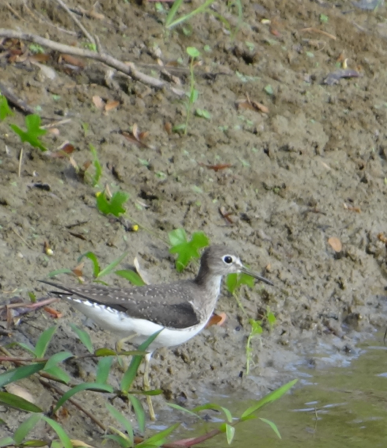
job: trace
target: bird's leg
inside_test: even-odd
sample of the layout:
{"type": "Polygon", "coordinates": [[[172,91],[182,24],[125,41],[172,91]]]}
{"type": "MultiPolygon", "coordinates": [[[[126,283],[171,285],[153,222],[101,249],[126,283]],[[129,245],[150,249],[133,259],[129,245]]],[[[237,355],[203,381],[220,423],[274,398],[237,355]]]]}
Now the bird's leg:
{"type": "MultiPolygon", "coordinates": [[[[144,390],[149,391],[150,389],[149,378],[149,374],[150,358],[151,360],[152,353],[147,353],[145,356],[145,366],[143,378],[144,390]]],[[[152,402],[151,397],[150,395],[147,395],[147,401],[149,412],[150,417],[152,421],[156,420],[155,412],[154,411],[152,402]]]]}

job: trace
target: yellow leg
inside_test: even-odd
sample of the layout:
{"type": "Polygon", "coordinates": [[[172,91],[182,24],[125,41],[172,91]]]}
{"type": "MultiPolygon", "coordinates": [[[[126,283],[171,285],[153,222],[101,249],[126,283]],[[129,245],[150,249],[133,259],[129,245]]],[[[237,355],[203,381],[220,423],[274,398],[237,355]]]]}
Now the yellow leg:
{"type": "MultiPolygon", "coordinates": [[[[152,354],[153,353],[149,353],[145,355],[145,365],[144,374],[143,378],[144,390],[148,391],[150,390],[149,377],[149,371],[150,361],[152,354]]],[[[150,395],[147,395],[147,401],[149,412],[150,417],[152,421],[156,421],[156,418],[152,402],[151,397],[150,395]]]]}

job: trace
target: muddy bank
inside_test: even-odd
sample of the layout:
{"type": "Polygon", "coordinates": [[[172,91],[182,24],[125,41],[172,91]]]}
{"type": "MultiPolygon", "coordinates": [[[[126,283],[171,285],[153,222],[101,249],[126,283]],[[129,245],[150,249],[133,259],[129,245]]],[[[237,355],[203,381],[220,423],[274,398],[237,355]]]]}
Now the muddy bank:
{"type": "MultiPolygon", "coordinates": [[[[202,63],[196,77],[197,107],[211,112],[211,121],[193,116],[186,136],[167,132],[164,123],[179,124],[185,121],[185,108],[180,98],[169,89],[158,90],[126,78],[106,87],[103,64],[87,61],[84,70],[68,70],[55,66],[55,79],[48,79],[38,67],[22,61],[1,60],[1,80],[33,108],[39,107],[43,116],[72,119],[43,140],[52,151],[68,140],[76,147],[73,157],[79,165],[90,159],[89,143],[96,147],[104,170],[100,185],[129,192],[128,218],[148,229],[133,233],[99,213],[95,206],[96,189],[82,182],[66,159],[51,159],[26,146],[19,176],[19,156],[22,144],[9,130],[7,122],[25,126],[21,112],[0,125],[2,145],[0,149],[0,273],[2,302],[17,294],[27,299],[29,290],[43,298],[47,290],[35,281],[56,269],[76,267],[78,256],[90,250],[98,255],[101,265],[106,265],[128,248],[150,274],[154,283],[181,278],[174,270],[174,260],[165,244],[168,230],[183,227],[189,232],[204,231],[214,243],[226,242],[240,248],[241,258],[259,273],[265,266],[275,288],[258,286],[253,290],[243,289],[240,294],[245,314],[225,291],[216,308],[229,316],[224,327],[212,327],[182,347],[157,352],[152,363],[151,381],[170,401],[182,399],[188,407],[200,401],[201,388],[242,388],[260,394],[292,377],[285,367],[294,362],[310,363],[310,354],[325,348],[349,353],[359,341],[385,325],[385,243],[382,234],[385,230],[386,162],[386,91],[385,6],[372,13],[353,8],[348,1],[339,6],[298,1],[249,3],[244,5],[243,23],[234,41],[215,17],[201,14],[192,19],[189,38],[179,28],[166,35],[162,22],[166,14],[155,11],[153,3],[137,6],[118,1],[99,7],[100,18],[86,16],[81,19],[91,34],[98,36],[104,49],[120,60],[135,62],[141,70],[158,78],[157,57],[166,63],[182,59],[181,71],[173,72],[181,81],[180,89],[189,90],[187,46],[196,46],[202,53],[202,63]],[[271,331],[266,325],[260,342],[254,339],[251,375],[245,376],[245,347],[250,328],[248,319],[262,319],[268,307],[276,315],[277,323],[271,331]],[[360,76],[329,85],[322,82],[344,62],[360,76]],[[148,134],[145,147],[125,138],[120,131],[129,131],[134,124],[148,134]],[[98,109],[92,99],[97,96],[105,100],[119,101],[120,105],[107,113],[98,109]],[[237,106],[237,101],[248,98],[264,105],[263,112],[237,106]],[[334,236],[342,242],[342,251],[336,252],[327,241],[334,236]],[[205,166],[229,163],[228,169],[216,171],[205,166]],[[218,213],[221,206],[231,216],[232,224],[218,213]],[[50,257],[43,252],[46,240],[55,253],[50,257]],[[32,186],[38,182],[49,185],[49,191],[32,186]]],[[[14,5],[15,11],[0,7],[1,26],[37,34],[69,45],[87,43],[70,17],[51,2],[35,2],[31,15],[25,7],[14,5]]],[[[64,314],[49,353],[65,349],[79,354],[84,350],[68,326],[68,322],[82,323],[83,317],[61,302],[55,307],[64,314]]],[[[24,318],[11,337],[15,340],[35,343],[40,333],[54,322],[44,311],[24,318]]],[[[74,408],[63,423],[73,437],[84,438],[84,420],[74,408]]],[[[86,381],[95,378],[94,361],[68,365],[69,373],[86,381]]],[[[88,328],[95,346],[113,346],[114,338],[92,326],[88,328]]],[[[104,400],[95,394],[84,394],[89,407],[105,418],[104,400]]],[[[53,396],[32,380],[27,385],[47,408],[53,396]]],[[[238,24],[235,11],[217,3],[214,7],[233,25],[238,24]]],[[[11,430],[20,416],[5,419],[11,430]]],[[[74,2],[89,11],[92,1],[74,2]]],[[[164,407],[164,397],[157,397],[156,409],[164,407]]],[[[181,276],[193,276],[194,266],[181,276]]],[[[112,275],[111,284],[124,284],[112,275]]],[[[85,274],[91,276],[91,266],[85,265],[85,274]]]]}

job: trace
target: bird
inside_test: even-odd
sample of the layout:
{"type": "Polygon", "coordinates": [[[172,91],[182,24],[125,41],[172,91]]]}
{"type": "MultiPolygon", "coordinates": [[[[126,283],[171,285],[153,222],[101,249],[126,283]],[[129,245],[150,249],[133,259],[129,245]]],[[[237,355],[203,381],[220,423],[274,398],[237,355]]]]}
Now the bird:
{"type": "MultiPolygon", "coordinates": [[[[172,347],[180,345],[197,335],[207,324],[215,308],[219,296],[223,276],[234,273],[245,273],[266,284],[273,285],[271,281],[253,272],[242,264],[241,260],[232,249],[222,245],[212,245],[205,249],[201,257],[199,271],[196,278],[169,283],[124,288],[107,286],[95,283],[76,286],[67,286],[47,280],[40,281],[61,291],[50,291],[60,299],[64,299],[71,303],[73,307],[94,321],[98,326],[112,333],[120,339],[116,346],[119,352],[123,343],[129,340],[134,346],[138,346],[160,330],[158,337],[149,345],[145,358],[144,387],[149,388],[148,374],[150,358],[155,350],[162,347],[172,347]]],[[[149,400],[148,405],[151,418],[155,419],[154,409],[149,400]]]]}

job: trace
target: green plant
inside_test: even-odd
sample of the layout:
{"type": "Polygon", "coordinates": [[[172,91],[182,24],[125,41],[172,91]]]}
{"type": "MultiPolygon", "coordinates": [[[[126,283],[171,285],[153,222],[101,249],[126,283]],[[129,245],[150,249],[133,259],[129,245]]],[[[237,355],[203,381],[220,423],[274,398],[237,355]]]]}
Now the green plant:
{"type": "Polygon", "coordinates": [[[216,0],[207,0],[201,5],[197,8],[189,13],[179,17],[180,18],[175,18],[180,9],[182,5],[184,0],[176,0],[173,4],[170,10],[165,22],[165,26],[167,29],[171,29],[179,24],[189,20],[197,14],[207,12],[212,4],[216,0]]]}
{"type": "Polygon", "coordinates": [[[25,116],[25,122],[27,130],[28,131],[24,131],[14,124],[10,124],[11,129],[19,136],[22,142],[28,142],[32,146],[39,149],[44,152],[48,150],[42,143],[39,138],[41,136],[46,134],[48,132],[40,127],[41,119],[38,115],[34,114],[25,116]]]}
{"type": "Polygon", "coordinates": [[[127,193],[120,191],[115,192],[110,198],[106,190],[102,192],[96,194],[96,199],[97,207],[100,212],[106,215],[111,214],[118,217],[126,212],[126,210],[122,205],[129,199],[129,195],[127,193]]]}
{"type": "Polygon", "coordinates": [[[197,101],[199,94],[198,90],[195,87],[195,79],[194,72],[195,60],[200,57],[200,52],[194,47],[187,47],[186,51],[190,58],[190,90],[188,94],[187,93],[188,99],[184,103],[186,110],[186,119],[185,123],[173,127],[173,132],[178,132],[183,131],[184,135],[188,134],[187,133],[189,120],[192,109],[193,104],[197,101]]]}
{"type": "Polygon", "coordinates": [[[5,119],[7,116],[11,116],[14,115],[12,111],[9,107],[8,103],[7,98],[0,93],[0,119],[1,121],[5,119]]]}
{"type": "Polygon", "coordinates": [[[194,232],[190,241],[188,241],[186,233],[184,229],[177,229],[168,233],[171,246],[170,253],[176,254],[177,252],[178,256],[176,260],[176,268],[178,272],[182,272],[188,265],[191,259],[196,259],[200,258],[199,250],[209,245],[209,240],[207,236],[202,232],[194,232]]]}

